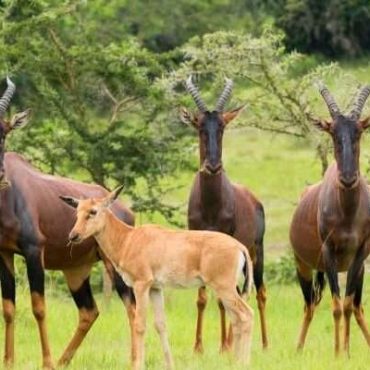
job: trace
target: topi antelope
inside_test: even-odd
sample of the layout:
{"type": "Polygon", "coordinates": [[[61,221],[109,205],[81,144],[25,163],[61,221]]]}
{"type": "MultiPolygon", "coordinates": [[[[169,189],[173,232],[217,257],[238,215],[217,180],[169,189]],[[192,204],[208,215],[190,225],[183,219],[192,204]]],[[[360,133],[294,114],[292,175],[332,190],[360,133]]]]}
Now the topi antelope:
{"type": "Polygon", "coordinates": [[[308,188],[303,194],[296,210],[291,224],[290,237],[296,261],[298,278],[305,301],[304,317],[298,343],[298,350],[303,348],[308,329],[314,313],[315,306],[319,303],[324,285],[324,272],[327,276],[332,296],[332,310],[335,327],[334,346],[336,355],[340,350],[340,322],[344,315],[344,348],[349,354],[350,319],[353,312],[367,342],[370,347],[370,337],[361,302],[364,273],[364,262],[370,251],[370,195],[365,178],[360,175],[359,162],[361,134],[369,127],[370,117],[362,120],[360,118],[363,107],[370,93],[370,85],[361,89],[350,113],[342,114],[334,99],[326,87],[320,83],[319,90],[329,110],[332,120],[316,120],[316,126],[330,135],[333,141],[335,161],[327,170],[322,181],[308,188]],[[338,280],[338,272],[348,271],[344,303],[341,302],[338,280]],[[318,271],[314,283],[312,273],[314,269],[318,271]]]}
{"type": "MultiPolygon", "coordinates": [[[[254,281],[257,292],[257,298],[260,320],[263,347],[267,349],[268,343],[265,314],[266,294],[263,279],[263,268],[264,258],[263,241],[265,229],[264,208],[258,200],[247,188],[229,181],[222,165],[222,141],[224,130],[229,123],[239,114],[243,107],[230,111],[224,111],[225,104],[230,96],[233,84],[230,79],[226,79],[225,87],[219,98],[214,111],[208,110],[190,76],[186,82],[186,88],[193,98],[200,112],[194,116],[183,107],[181,114],[182,121],[193,126],[198,131],[199,137],[200,169],[196,175],[191,192],[188,205],[188,227],[192,230],[205,230],[218,231],[231,235],[247,247],[253,261],[254,281]]],[[[194,348],[196,352],[203,352],[202,333],[203,315],[207,300],[205,287],[201,287],[198,292],[198,314],[196,332],[196,340],[194,348]]],[[[232,338],[226,336],[225,309],[219,300],[219,306],[221,317],[221,350],[229,349],[232,338]]]]}
{"type": "Polygon", "coordinates": [[[112,263],[127,285],[132,287],[136,298],[134,355],[133,368],[137,370],[144,368],[144,338],[146,327],[146,312],[149,298],[153,306],[156,329],[159,333],[167,369],[173,369],[173,362],[166,331],[162,289],[166,286],[182,288],[208,285],[213,289],[230,316],[235,340],[235,353],[237,358],[244,362],[249,361],[253,321],[253,311],[241,298],[236,289],[239,275],[243,272],[244,280],[242,293],[250,294],[252,264],[247,250],[244,245],[226,234],[206,231],[180,231],[168,230],[155,225],[148,225],[134,228],[121,221],[108,209],[123,188],[119,187],[105,198],[96,198],[81,200],[68,196],[62,196],[61,199],[77,209],[77,220],[69,236],[70,242],[79,243],[93,235],[100,247],[112,263]]]}
{"type": "MultiPolygon", "coordinates": [[[[8,78],[8,87],[0,101],[0,273],[3,313],[5,324],[5,347],[4,362],[7,367],[14,362],[14,327],[16,290],[14,264],[14,254],[24,256],[30,288],[32,309],[39,329],[44,368],[54,368],[51,355],[47,331],[44,292],[44,269],[62,270],[75,303],[79,311],[79,320],[75,333],[59,361],[59,365],[65,365],[70,361],[97,317],[98,311],[92,293],[89,280],[91,269],[94,263],[102,258],[110,274],[114,279],[115,288],[123,300],[132,325],[134,310],[134,298],[132,292],[114,271],[109,261],[100,254],[95,239],[89,239],[78,249],[72,251],[67,245],[69,232],[73,224],[74,213],[70,208],[59,201],[58,196],[67,192],[77,197],[105,196],[108,192],[100,186],[85,184],[64,178],[42,174],[36,170],[19,154],[8,152],[4,154],[4,142],[7,134],[14,129],[27,125],[29,110],[16,114],[8,123],[3,118],[16,87],[8,78]]],[[[134,217],[130,210],[117,202],[112,208],[121,219],[130,224],[134,224],[134,217]]]]}

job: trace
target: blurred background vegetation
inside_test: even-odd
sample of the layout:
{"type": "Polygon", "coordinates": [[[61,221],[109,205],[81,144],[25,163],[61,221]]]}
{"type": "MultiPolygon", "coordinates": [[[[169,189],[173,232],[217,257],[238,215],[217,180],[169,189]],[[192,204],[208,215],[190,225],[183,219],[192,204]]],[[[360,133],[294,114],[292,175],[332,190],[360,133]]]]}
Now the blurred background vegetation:
{"type": "MultiPolygon", "coordinates": [[[[248,108],[225,136],[224,164],[230,178],[249,186],[264,203],[267,215],[266,249],[269,262],[267,266],[269,280],[292,281],[294,269],[287,254],[289,222],[297,199],[304,186],[318,180],[330,159],[330,144],[326,138],[312,129],[311,121],[318,116],[327,117],[326,109],[314,87],[316,80],[323,80],[330,85],[339,103],[345,108],[352,102],[360,84],[370,82],[370,2],[366,0],[186,0],[131,1],[125,0],[81,0],[77,1],[43,0],[1,0],[0,5],[0,62],[1,92],[5,87],[5,76],[10,75],[17,85],[17,94],[12,107],[13,112],[30,106],[33,113],[31,125],[9,137],[7,148],[23,154],[42,171],[100,184],[108,188],[124,183],[126,188],[125,199],[137,214],[137,223],[150,221],[181,226],[186,225],[186,204],[190,186],[197,167],[197,141],[190,128],[182,126],[178,118],[178,109],[182,104],[193,110],[195,105],[184,90],[183,80],[192,73],[206,100],[211,106],[220,92],[225,75],[235,80],[235,89],[229,108],[245,102],[248,108]]],[[[367,169],[368,155],[363,143],[363,169],[367,169]]],[[[51,284],[62,278],[60,274],[50,274],[51,284]]],[[[95,285],[101,287],[101,278],[97,273],[95,285]]],[[[23,265],[19,261],[18,268],[22,280],[23,265]]]]}

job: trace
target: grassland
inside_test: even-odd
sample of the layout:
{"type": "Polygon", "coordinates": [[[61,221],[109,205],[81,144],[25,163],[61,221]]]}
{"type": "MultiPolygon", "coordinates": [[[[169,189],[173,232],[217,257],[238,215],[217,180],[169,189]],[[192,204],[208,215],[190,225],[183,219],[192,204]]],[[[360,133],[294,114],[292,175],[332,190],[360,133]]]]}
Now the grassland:
{"type": "MultiPolygon", "coordinates": [[[[297,355],[295,348],[303,307],[298,285],[269,287],[267,313],[271,348],[265,352],[261,350],[258,313],[255,317],[251,369],[266,370],[312,369],[319,370],[342,369],[360,370],[367,369],[370,359],[370,352],[353,318],[352,322],[351,355],[349,359],[343,354],[340,358],[334,360],[333,347],[333,327],[330,306],[330,295],[327,290],[325,296],[318,308],[308,335],[306,348],[303,353],[297,355]]],[[[167,291],[166,298],[166,310],[171,344],[176,366],[178,370],[229,369],[243,369],[233,361],[231,356],[219,354],[219,320],[215,299],[211,296],[206,312],[204,335],[205,354],[201,356],[192,354],[196,312],[194,290],[167,291]]],[[[127,321],[122,305],[115,296],[108,306],[101,296],[97,296],[101,314],[68,369],[75,370],[127,369],[129,365],[129,338],[127,321]]],[[[36,324],[31,313],[27,290],[21,290],[18,296],[16,333],[16,345],[17,365],[15,370],[26,370],[37,369],[40,362],[40,351],[36,324]]],[[[77,323],[77,313],[70,298],[57,296],[49,291],[48,298],[48,318],[51,345],[54,357],[60,356],[77,323]]],[[[153,328],[151,314],[148,323],[146,364],[148,369],[155,370],[163,369],[163,360],[158,336],[153,328]]],[[[370,279],[365,282],[364,304],[369,313],[370,279]]],[[[253,296],[249,302],[256,308],[253,296]]],[[[1,336],[3,331],[3,322],[0,326],[1,336]]]]}
{"type": "MultiPolygon", "coordinates": [[[[320,166],[315,154],[314,145],[300,140],[264,133],[251,129],[227,129],[224,140],[224,165],[230,178],[249,187],[261,200],[265,206],[267,227],[265,241],[267,260],[274,260],[278,256],[286,254],[289,249],[288,233],[290,220],[300,194],[305,186],[320,179],[320,166]]],[[[354,319],[352,323],[351,358],[344,356],[334,360],[333,351],[333,328],[328,290],[319,307],[308,336],[306,350],[298,355],[295,351],[295,344],[301,319],[303,304],[299,287],[295,285],[283,286],[272,285],[268,283],[268,303],[267,314],[271,347],[265,354],[261,349],[258,316],[255,321],[251,369],[269,370],[310,369],[367,369],[370,362],[370,353],[354,319]]],[[[187,291],[169,291],[166,295],[166,306],[170,338],[177,369],[240,369],[228,355],[218,355],[219,339],[219,320],[213,296],[206,313],[205,332],[205,355],[196,357],[192,352],[195,322],[195,290],[187,291]]],[[[115,297],[107,306],[102,296],[97,295],[101,314],[69,369],[128,369],[129,346],[127,321],[122,304],[115,297]]],[[[37,369],[40,362],[40,351],[36,325],[31,313],[28,292],[23,283],[17,294],[16,341],[17,369],[24,370],[37,369]]],[[[77,313],[71,298],[50,287],[48,293],[48,322],[54,359],[61,354],[77,323],[77,313]]],[[[147,338],[147,369],[163,369],[163,364],[159,341],[150,323],[147,338]]],[[[169,201],[184,205],[181,220],[185,223],[186,201],[194,173],[183,173],[178,178],[178,189],[169,195],[169,201]]],[[[370,71],[369,62],[365,61],[356,66],[344,65],[345,69],[350,69],[363,81],[369,81],[370,71]]],[[[370,142],[366,134],[362,142],[361,168],[364,174],[369,166],[370,142]]],[[[370,319],[370,278],[368,274],[365,281],[364,302],[365,312],[370,319]]],[[[197,142],[194,136],[193,161],[197,161],[197,142]]],[[[0,346],[3,339],[4,325],[0,319],[0,346]]],[[[149,218],[140,214],[137,219],[138,223],[146,222],[149,218]]],[[[157,215],[152,221],[164,223],[157,215]]],[[[255,309],[255,301],[252,297],[251,303],[255,309]]],[[[241,118],[247,120],[247,113],[241,118]]]]}
{"type": "MultiPolygon", "coordinates": [[[[250,187],[264,203],[267,217],[266,250],[268,259],[273,260],[289,250],[288,231],[291,216],[300,193],[304,186],[320,179],[320,168],[312,147],[307,143],[280,136],[273,136],[250,129],[228,131],[225,135],[224,163],[231,178],[250,187]]],[[[256,313],[251,369],[366,369],[370,359],[370,353],[353,319],[351,358],[342,357],[335,360],[333,354],[333,329],[328,290],[318,310],[309,333],[306,350],[299,356],[295,351],[295,344],[301,319],[303,304],[299,287],[295,285],[279,286],[270,284],[267,313],[271,347],[265,354],[261,349],[258,317],[256,313]]],[[[166,295],[166,307],[172,348],[178,369],[240,369],[228,355],[218,355],[219,339],[219,320],[213,297],[207,310],[205,328],[205,353],[202,357],[193,355],[192,350],[195,322],[195,290],[187,291],[169,291],[166,295]]],[[[115,297],[107,306],[102,296],[98,296],[101,315],[71,365],[70,369],[109,369],[128,368],[129,347],[127,322],[123,307],[115,297]]],[[[18,293],[16,335],[17,369],[36,369],[40,361],[40,354],[37,330],[31,313],[27,289],[23,287],[18,293]]],[[[54,289],[49,289],[48,306],[48,320],[54,357],[59,356],[70,337],[77,322],[77,313],[71,299],[54,289]]],[[[147,338],[147,369],[163,369],[163,362],[158,338],[150,323],[147,338]]],[[[365,137],[362,145],[363,171],[367,168],[369,140],[365,137]]],[[[370,276],[366,278],[364,296],[364,307],[369,312],[370,276]]],[[[172,194],[173,199],[186,199],[189,187],[185,185],[172,194]]],[[[180,184],[190,184],[193,173],[185,173],[178,180],[180,184]]],[[[0,320],[0,335],[3,335],[3,322],[0,320]]],[[[250,303],[256,308],[253,296],[250,303]]],[[[196,150],[193,155],[196,161],[196,150]]]]}

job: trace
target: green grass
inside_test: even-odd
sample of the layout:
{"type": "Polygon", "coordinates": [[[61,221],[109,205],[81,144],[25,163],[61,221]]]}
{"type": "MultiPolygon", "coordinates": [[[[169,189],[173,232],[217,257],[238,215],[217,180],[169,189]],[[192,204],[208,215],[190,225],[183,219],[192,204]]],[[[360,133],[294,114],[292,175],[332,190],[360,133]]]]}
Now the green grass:
{"type": "MultiPolygon", "coordinates": [[[[240,128],[232,129],[232,122],[224,134],[223,157],[224,167],[229,178],[233,181],[245,185],[260,199],[264,206],[266,215],[265,247],[267,258],[271,260],[285,253],[289,248],[289,225],[300,195],[305,187],[320,180],[321,176],[321,166],[316,154],[314,146],[301,139],[267,133],[249,128],[240,128]]],[[[195,173],[182,173],[177,179],[179,188],[170,195],[168,200],[174,204],[183,204],[181,220],[186,226],[186,213],[187,201],[195,173]]],[[[369,166],[370,144],[369,136],[365,133],[361,145],[361,165],[363,174],[369,166]]],[[[136,218],[138,223],[152,222],[166,224],[165,220],[157,215],[150,219],[143,215],[136,218]]],[[[194,137],[194,163],[198,163],[198,153],[197,138],[194,137]]],[[[317,135],[328,135],[322,132],[317,135]]]]}
{"type": "MultiPolygon", "coordinates": [[[[224,142],[224,165],[230,179],[248,186],[264,204],[267,224],[265,243],[267,259],[274,260],[278,256],[286,254],[289,249],[288,233],[290,221],[301,192],[305,186],[320,179],[320,168],[313,145],[290,137],[272,135],[251,129],[232,129],[232,123],[225,133],[224,142]]],[[[267,316],[271,347],[265,354],[261,348],[258,315],[256,311],[252,353],[251,369],[293,369],[366,369],[370,361],[370,352],[354,320],[352,319],[351,358],[341,357],[334,360],[333,349],[333,327],[328,290],[318,309],[308,336],[305,351],[301,354],[296,354],[295,345],[302,316],[303,301],[298,286],[268,286],[268,301],[267,316]]],[[[205,355],[196,357],[192,352],[196,312],[195,302],[196,291],[166,291],[166,307],[171,345],[177,369],[239,369],[230,356],[219,355],[219,319],[214,298],[210,299],[206,314],[204,334],[205,355]]],[[[129,368],[129,340],[127,320],[122,304],[115,297],[108,306],[101,296],[97,296],[101,314],[73,361],[69,369],[106,369],[129,368]]],[[[16,370],[35,369],[41,364],[40,349],[36,324],[31,313],[28,293],[23,284],[18,290],[16,325],[16,370]]],[[[77,323],[77,312],[71,299],[59,292],[48,293],[48,322],[50,338],[54,359],[58,358],[69,340],[77,323]]],[[[158,338],[149,318],[146,361],[148,369],[163,369],[163,361],[158,338]]],[[[168,199],[175,204],[183,204],[182,222],[186,223],[185,213],[187,200],[194,173],[184,173],[178,176],[178,189],[169,195],[168,199]]],[[[353,72],[363,82],[369,81],[370,67],[368,60],[357,64],[345,64],[344,68],[353,72]]],[[[365,135],[361,145],[362,173],[369,167],[370,149],[370,139],[365,135]]],[[[369,319],[370,276],[366,276],[364,298],[365,310],[369,319]]],[[[194,137],[193,163],[198,162],[197,141],[194,137]]],[[[148,222],[148,216],[138,215],[137,220],[138,224],[148,222]]],[[[0,345],[3,341],[4,325],[0,319],[0,345]]],[[[166,224],[162,218],[155,216],[151,221],[166,224]]],[[[253,297],[249,300],[255,309],[255,301],[253,297]]]]}
{"type": "MultiPolygon", "coordinates": [[[[249,299],[255,311],[255,321],[253,339],[251,369],[275,370],[300,369],[365,369],[370,360],[370,352],[353,317],[351,337],[351,356],[349,360],[344,354],[338,360],[333,357],[333,326],[330,305],[329,290],[325,291],[324,298],[317,310],[307,338],[306,347],[302,354],[296,354],[295,346],[302,317],[303,305],[301,294],[298,285],[284,286],[270,286],[268,290],[268,301],[267,312],[270,349],[266,352],[262,351],[260,341],[259,321],[254,296],[249,299]]],[[[244,368],[235,363],[231,355],[219,355],[219,318],[216,302],[211,293],[205,316],[204,339],[205,352],[203,356],[194,355],[192,351],[196,313],[196,289],[188,290],[166,291],[166,309],[169,335],[176,368],[181,370],[220,369],[240,369],[244,368]]],[[[101,314],[77,353],[69,369],[124,369],[129,367],[129,337],[127,319],[121,303],[115,296],[107,306],[102,296],[98,294],[98,304],[101,314]]],[[[28,292],[22,288],[18,295],[16,323],[16,370],[26,370],[37,369],[41,363],[41,355],[36,324],[31,312],[28,292]]],[[[48,323],[52,352],[55,359],[59,357],[70,338],[77,322],[77,312],[70,297],[58,297],[48,292],[48,323]]],[[[146,342],[146,363],[148,369],[163,369],[163,360],[159,339],[153,328],[151,315],[149,315],[146,342]]],[[[369,308],[370,278],[365,282],[364,301],[365,307],[369,308]]],[[[3,339],[3,321],[0,325],[0,334],[3,339]]]]}

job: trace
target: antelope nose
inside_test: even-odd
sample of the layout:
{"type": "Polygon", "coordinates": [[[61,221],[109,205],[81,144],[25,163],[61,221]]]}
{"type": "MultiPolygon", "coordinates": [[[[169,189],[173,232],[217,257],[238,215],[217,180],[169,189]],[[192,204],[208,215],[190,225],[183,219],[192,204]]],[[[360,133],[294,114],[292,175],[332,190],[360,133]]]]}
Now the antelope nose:
{"type": "Polygon", "coordinates": [[[75,232],[71,232],[69,235],[69,238],[68,238],[70,242],[78,242],[80,240],[80,236],[79,234],[75,232]]]}
{"type": "Polygon", "coordinates": [[[350,188],[357,180],[357,176],[347,177],[349,176],[341,176],[340,179],[341,182],[345,187],[350,188]]]}
{"type": "Polygon", "coordinates": [[[214,173],[214,174],[219,172],[222,167],[222,163],[217,163],[215,164],[208,162],[207,161],[206,166],[207,170],[212,173],[214,173]]]}

